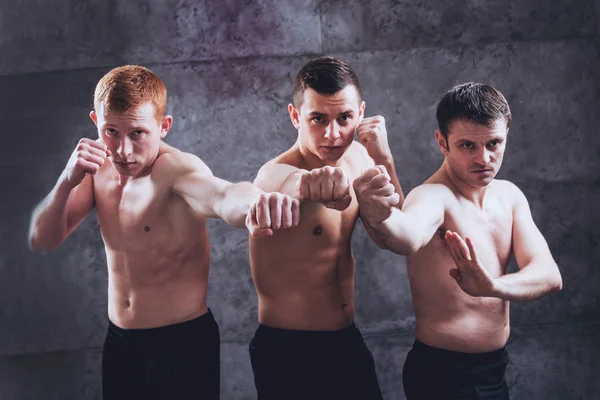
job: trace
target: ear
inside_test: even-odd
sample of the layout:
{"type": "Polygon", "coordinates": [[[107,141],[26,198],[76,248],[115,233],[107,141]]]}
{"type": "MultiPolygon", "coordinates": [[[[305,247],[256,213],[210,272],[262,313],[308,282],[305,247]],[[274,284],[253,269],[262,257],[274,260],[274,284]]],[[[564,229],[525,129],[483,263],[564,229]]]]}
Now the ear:
{"type": "Polygon", "coordinates": [[[448,143],[447,141],[442,134],[440,130],[436,130],[435,132],[436,140],[440,149],[440,150],[445,157],[448,154],[449,150],[448,143]]]}
{"type": "Polygon", "coordinates": [[[292,123],[296,129],[299,129],[300,125],[299,117],[299,113],[292,103],[291,102],[288,106],[288,110],[290,118],[292,123]]]}
{"type": "Polygon", "coordinates": [[[161,138],[165,137],[172,126],[173,119],[171,115],[166,115],[162,118],[161,125],[161,138]]]}
{"type": "Polygon", "coordinates": [[[362,122],[362,121],[364,117],[364,113],[366,105],[365,101],[362,101],[359,108],[359,123],[362,122]]]}
{"type": "Polygon", "coordinates": [[[90,117],[96,126],[98,126],[98,122],[97,115],[95,111],[96,110],[91,110],[89,116],[90,114],[90,117]]]}

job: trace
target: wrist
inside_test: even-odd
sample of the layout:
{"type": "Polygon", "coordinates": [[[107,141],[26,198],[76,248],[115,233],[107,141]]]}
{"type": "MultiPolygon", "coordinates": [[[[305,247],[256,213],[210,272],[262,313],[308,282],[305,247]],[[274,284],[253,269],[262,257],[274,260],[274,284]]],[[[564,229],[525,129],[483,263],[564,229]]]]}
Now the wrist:
{"type": "Polygon", "coordinates": [[[376,165],[381,165],[385,166],[387,170],[394,167],[394,162],[393,157],[389,149],[387,151],[383,151],[378,154],[373,155],[372,158],[376,165]]]}
{"type": "Polygon", "coordinates": [[[498,278],[494,278],[496,279],[492,279],[492,286],[491,290],[490,297],[494,297],[502,299],[504,298],[506,291],[506,289],[504,283],[498,278]]]}
{"type": "Polygon", "coordinates": [[[71,180],[70,180],[66,171],[63,171],[63,172],[59,178],[58,182],[55,189],[57,193],[61,193],[68,194],[77,186],[77,184],[73,184],[71,180]]]}

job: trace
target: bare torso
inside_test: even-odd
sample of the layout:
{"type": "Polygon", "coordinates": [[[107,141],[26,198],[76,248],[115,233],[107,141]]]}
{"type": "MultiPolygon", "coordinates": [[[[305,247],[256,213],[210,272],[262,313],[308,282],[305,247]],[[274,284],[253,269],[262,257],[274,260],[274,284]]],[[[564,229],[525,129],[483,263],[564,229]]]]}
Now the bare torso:
{"type": "Polygon", "coordinates": [[[207,310],[206,299],[209,264],[209,245],[205,217],[195,214],[183,199],[173,193],[171,179],[161,158],[169,152],[177,150],[161,145],[161,151],[150,173],[143,177],[121,183],[121,177],[108,161],[96,175],[93,181],[95,204],[107,256],[109,280],[108,291],[108,309],[110,321],[125,329],[158,327],[185,321],[204,314],[207,310]]]}
{"type": "MultiPolygon", "coordinates": [[[[447,205],[443,224],[428,244],[417,252],[407,257],[408,272],[416,320],[416,338],[430,346],[464,352],[482,352],[496,350],[505,345],[510,332],[509,319],[509,302],[497,298],[473,297],[463,292],[448,272],[456,266],[447,249],[442,236],[446,229],[456,232],[462,237],[470,237],[481,262],[494,278],[505,274],[511,252],[514,200],[510,191],[506,190],[504,182],[495,180],[488,186],[483,208],[479,208],[471,202],[457,195],[451,204],[447,205]]],[[[452,184],[443,168],[425,182],[442,184],[452,188],[452,184]]]]}
{"type": "MultiPolygon", "coordinates": [[[[303,330],[335,330],[350,326],[354,316],[354,274],[355,264],[351,246],[351,237],[358,215],[358,206],[351,186],[352,201],[350,206],[343,211],[329,209],[320,203],[306,202],[301,204],[300,221],[297,227],[278,231],[270,238],[250,239],[250,259],[253,278],[257,289],[259,305],[259,323],[279,328],[303,330]]],[[[351,181],[363,171],[363,157],[355,142],[342,158],[340,166],[351,181]]],[[[298,168],[310,170],[303,162],[298,152],[292,149],[270,162],[289,165],[298,168]]]]}

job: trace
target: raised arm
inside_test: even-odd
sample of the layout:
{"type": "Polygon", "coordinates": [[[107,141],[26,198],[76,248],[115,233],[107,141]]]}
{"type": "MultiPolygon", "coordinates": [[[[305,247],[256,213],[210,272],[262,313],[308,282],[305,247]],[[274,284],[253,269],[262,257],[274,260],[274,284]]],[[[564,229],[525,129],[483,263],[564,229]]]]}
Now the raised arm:
{"type": "Polygon", "coordinates": [[[523,301],[534,300],[549,293],[561,290],[562,286],[562,280],[558,267],[553,258],[543,236],[533,221],[528,203],[522,192],[513,184],[506,182],[507,188],[515,197],[515,204],[513,210],[513,217],[512,244],[515,257],[520,270],[494,279],[480,262],[472,242],[468,236],[464,241],[457,233],[449,232],[445,234],[448,247],[456,265],[455,269],[450,270],[450,274],[464,291],[472,296],[495,297],[511,301],[523,301]]]}
{"type": "Polygon", "coordinates": [[[414,189],[406,198],[401,211],[395,206],[399,200],[391,182],[390,177],[381,165],[367,170],[363,175],[354,181],[354,187],[359,203],[361,219],[371,228],[376,243],[381,243],[385,248],[402,255],[410,255],[428,244],[437,230],[443,223],[446,206],[452,194],[444,185],[434,184],[424,184],[414,189]]]}
{"type": "Polygon", "coordinates": [[[29,233],[29,241],[31,249],[39,251],[56,249],[78,225],[82,222],[92,209],[94,204],[92,177],[99,169],[110,152],[102,142],[84,138],[78,144],[52,191],[37,205],[32,214],[29,233]]]}
{"type": "Polygon", "coordinates": [[[326,207],[341,210],[345,209],[351,204],[350,184],[345,172],[341,168],[329,166],[308,171],[284,164],[268,163],[261,168],[254,182],[260,188],[267,191],[277,191],[301,201],[311,201],[323,203],[326,207]]]}
{"type": "Polygon", "coordinates": [[[499,277],[496,281],[497,285],[497,296],[504,299],[518,301],[533,300],[552,292],[562,290],[562,279],[557,265],[550,251],[546,241],[533,220],[528,202],[524,194],[515,186],[511,184],[513,188],[517,199],[513,214],[513,251],[520,271],[499,277]]]}
{"type": "Polygon", "coordinates": [[[250,182],[232,183],[214,176],[208,167],[200,159],[193,155],[184,153],[166,155],[168,162],[172,163],[172,170],[174,174],[173,192],[181,197],[198,213],[207,217],[220,218],[229,224],[236,227],[247,227],[251,234],[256,237],[272,235],[274,229],[287,228],[297,225],[299,217],[299,208],[297,200],[279,193],[267,193],[250,182]]]}
{"type": "Polygon", "coordinates": [[[401,209],[405,199],[396,171],[393,156],[389,147],[385,122],[385,118],[379,115],[372,117],[364,118],[357,128],[357,136],[359,140],[364,146],[374,165],[380,165],[384,167],[390,178],[390,182],[394,188],[394,191],[399,195],[399,200],[395,207],[401,209]]]}

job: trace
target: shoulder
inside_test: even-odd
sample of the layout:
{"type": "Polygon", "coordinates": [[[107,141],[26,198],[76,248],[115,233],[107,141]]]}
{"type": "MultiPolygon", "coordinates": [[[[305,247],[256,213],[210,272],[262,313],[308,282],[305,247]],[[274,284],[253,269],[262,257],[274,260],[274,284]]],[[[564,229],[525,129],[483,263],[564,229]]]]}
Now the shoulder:
{"type": "Polygon", "coordinates": [[[358,166],[366,169],[371,167],[375,165],[373,161],[369,155],[366,149],[361,143],[356,140],[354,140],[350,146],[347,152],[349,157],[350,162],[358,166]]]}
{"type": "Polygon", "coordinates": [[[253,183],[263,190],[269,192],[274,192],[279,191],[286,180],[290,176],[301,169],[293,165],[283,163],[279,160],[275,159],[266,163],[260,168],[253,183]]]}
{"type": "Polygon", "coordinates": [[[497,194],[513,206],[513,208],[519,205],[528,205],[526,197],[522,190],[514,183],[507,180],[502,180],[494,179],[492,183],[497,194]]]}
{"type": "Polygon", "coordinates": [[[298,151],[292,148],[265,163],[258,171],[257,178],[265,176],[271,176],[272,174],[281,175],[288,175],[301,169],[301,160],[298,151]]]}
{"type": "Polygon", "coordinates": [[[154,166],[153,173],[162,176],[177,176],[186,175],[192,173],[198,173],[212,175],[212,172],[208,166],[197,156],[193,154],[181,151],[170,146],[168,149],[161,149],[154,166]]]}
{"type": "Polygon", "coordinates": [[[444,201],[451,201],[456,200],[456,194],[446,185],[442,183],[436,183],[426,182],[416,187],[410,191],[407,197],[415,197],[433,199],[444,201]]]}

